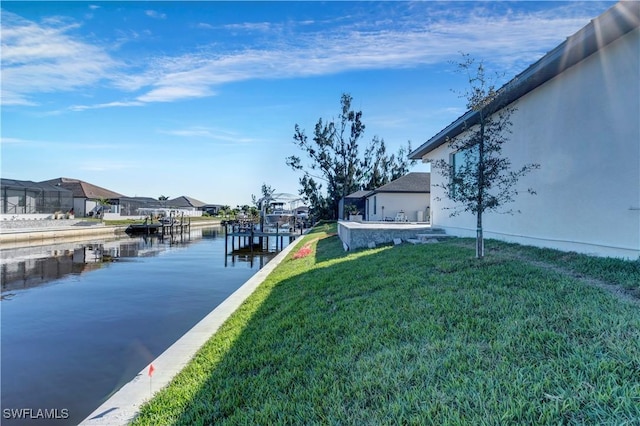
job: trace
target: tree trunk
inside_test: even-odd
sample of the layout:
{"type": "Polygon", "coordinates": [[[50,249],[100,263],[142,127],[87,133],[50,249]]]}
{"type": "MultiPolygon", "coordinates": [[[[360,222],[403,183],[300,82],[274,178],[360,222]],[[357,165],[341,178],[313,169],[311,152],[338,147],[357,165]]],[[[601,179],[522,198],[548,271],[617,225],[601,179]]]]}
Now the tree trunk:
{"type": "Polygon", "coordinates": [[[482,216],[484,209],[484,191],[485,187],[484,174],[484,140],[485,122],[484,111],[480,109],[480,137],[478,149],[478,176],[477,180],[478,186],[477,217],[476,253],[476,258],[480,259],[484,257],[484,248],[482,222],[482,216]]]}
{"type": "Polygon", "coordinates": [[[478,210],[477,217],[477,223],[476,246],[476,258],[480,259],[484,257],[484,243],[483,239],[482,218],[482,212],[478,210]]]}

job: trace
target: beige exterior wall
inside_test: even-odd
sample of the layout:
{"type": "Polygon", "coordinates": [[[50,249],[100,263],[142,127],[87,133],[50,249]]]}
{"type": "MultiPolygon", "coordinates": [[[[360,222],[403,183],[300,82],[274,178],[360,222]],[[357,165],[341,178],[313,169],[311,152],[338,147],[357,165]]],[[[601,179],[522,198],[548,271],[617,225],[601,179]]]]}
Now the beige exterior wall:
{"type": "MultiPolygon", "coordinates": [[[[520,194],[515,203],[506,206],[523,212],[512,215],[490,213],[484,216],[485,236],[521,243],[599,255],[632,258],[640,257],[640,112],[639,69],[640,35],[638,28],[602,49],[515,102],[517,110],[512,116],[512,139],[505,144],[503,153],[511,159],[514,168],[530,163],[538,163],[542,166],[519,181],[520,194]],[[529,186],[538,192],[533,196],[526,193],[529,186]]],[[[432,217],[434,225],[444,227],[450,234],[475,236],[475,217],[468,213],[449,218],[450,200],[436,201],[442,193],[435,185],[444,179],[436,172],[432,172],[432,217]]],[[[448,160],[449,150],[444,145],[425,156],[422,160],[444,158],[448,160]]]]}
{"type": "Polygon", "coordinates": [[[403,211],[409,222],[414,222],[418,221],[419,212],[422,212],[422,221],[426,221],[428,217],[428,210],[430,203],[430,193],[378,193],[367,198],[366,208],[368,209],[367,220],[372,221],[381,221],[385,218],[395,219],[397,214],[403,211]],[[374,210],[374,196],[375,198],[375,213],[374,210]]]}

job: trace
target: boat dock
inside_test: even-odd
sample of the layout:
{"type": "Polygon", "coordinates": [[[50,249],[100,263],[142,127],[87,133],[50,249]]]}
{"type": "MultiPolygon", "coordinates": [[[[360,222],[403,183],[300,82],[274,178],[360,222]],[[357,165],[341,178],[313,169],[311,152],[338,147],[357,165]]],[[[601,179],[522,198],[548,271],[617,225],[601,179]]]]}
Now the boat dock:
{"type": "Polygon", "coordinates": [[[191,221],[189,216],[186,221],[184,217],[179,220],[172,218],[168,220],[155,223],[145,221],[143,224],[133,224],[128,226],[125,231],[127,234],[136,235],[145,235],[160,234],[162,237],[186,234],[190,233],[191,227],[191,221]]]}
{"type": "Polygon", "coordinates": [[[225,233],[225,255],[228,253],[229,237],[231,237],[231,251],[242,250],[251,252],[252,254],[254,250],[260,252],[266,247],[268,252],[269,242],[269,238],[275,238],[276,251],[282,250],[284,246],[284,238],[287,237],[290,243],[297,237],[303,234],[304,230],[303,227],[287,227],[281,228],[277,225],[275,228],[267,229],[261,227],[262,230],[257,230],[254,222],[239,222],[237,223],[224,223],[225,233]],[[236,239],[237,241],[237,249],[236,246],[236,239]]]}

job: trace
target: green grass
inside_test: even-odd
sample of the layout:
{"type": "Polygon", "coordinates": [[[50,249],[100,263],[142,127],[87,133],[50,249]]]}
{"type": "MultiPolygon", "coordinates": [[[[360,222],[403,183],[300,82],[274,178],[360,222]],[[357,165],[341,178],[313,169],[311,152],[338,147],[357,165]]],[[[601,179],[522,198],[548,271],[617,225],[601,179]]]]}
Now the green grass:
{"type": "Polygon", "coordinates": [[[618,285],[629,290],[640,290],[640,259],[631,261],[615,258],[602,258],[571,252],[565,252],[507,243],[491,240],[488,244],[488,248],[501,254],[512,254],[523,255],[530,259],[549,263],[558,267],[570,270],[576,274],[585,276],[604,281],[609,284],[618,285]]]}
{"type": "Polygon", "coordinates": [[[475,261],[473,248],[461,247],[459,240],[419,246],[401,245],[344,253],[333,224],[318,226],[298,245],[311,244],[311,255],[298,259],[287,258],[204,346],[190,364],[142,410],[134,425],[286,424],[486,424],[636,424],[640,418],[640,310],[636,304],[626,302],[567,275],[501,254],[497,246],[483,262],[475,261]]]}

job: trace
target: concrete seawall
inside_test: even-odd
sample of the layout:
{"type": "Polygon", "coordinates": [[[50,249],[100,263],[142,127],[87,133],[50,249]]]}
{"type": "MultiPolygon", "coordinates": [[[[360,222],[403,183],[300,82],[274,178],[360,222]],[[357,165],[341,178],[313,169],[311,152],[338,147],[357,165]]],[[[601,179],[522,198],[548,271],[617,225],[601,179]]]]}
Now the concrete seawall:
{"type": "Polygon", "coordinates": [[[197,324],[151,363],[155,368],[151,379],[148,374],[149,366],[146,367],[79,424],[84,425],[113,426],[129,424],[135,417],[141,406],[156,393],[167,385],[191,360],[197,352],[233,313],[254,291],[299,243],[300,239],[290,244],[197,324]]]}
{"type": "MultiPolygon", "coordinates": [[[[98,222],[85,222],[78,220],[54,220],[46,221],[24,221],[18,226],[13,223],[0,223],[0,248],[7,249],[17,247],[32,246],[79,241],[101,237],[108,238],[124,233],[127,225],[108,226],[98,222]]],[[[220,221],[193,221],[191,227],[207,227],[220,225],[220,221]]]]}
{"type": "Polygon", "coordinates": [[[108,237],[116,235],[119,232],[124,232],[125,227],[115,226],[93,226],[84,228],[78,227],[72,228],[68,227],[48,229],[34,229],[10,232],[4,232],[0,233],[0,245],[4,248],[9,248],[30,245],[38,245],[62,242],[69,242],[96,237],[108,237]]]}

